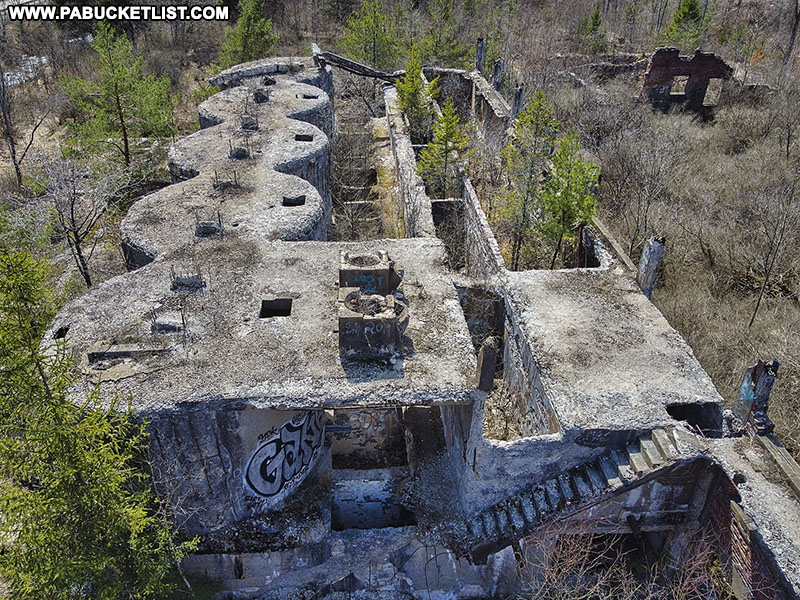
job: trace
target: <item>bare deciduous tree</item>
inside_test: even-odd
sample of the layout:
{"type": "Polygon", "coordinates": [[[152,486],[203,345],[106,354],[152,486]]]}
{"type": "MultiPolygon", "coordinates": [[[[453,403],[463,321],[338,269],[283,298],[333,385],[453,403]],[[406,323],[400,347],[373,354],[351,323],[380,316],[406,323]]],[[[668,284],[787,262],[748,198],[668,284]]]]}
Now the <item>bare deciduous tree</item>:
{"type": "Polygon", "coordinates": [[[123,190],[131,184],[131,173],[126,169],[105,173],[100,176],[94,176],[88,168],[67,160],[57,160],[45,164],[43,169],[46,179],[47,193],[54,206],[59,226],[66,240],[79,272],[88,287],[92,287],[92,279],[89,267],[89,263],[98,242],[99,237],[95,234],[98,226],[109,207],[109,203],[118,198],[123,190]]]}
{"type": "MultiPolygon", "coordinates": [[[[33,144],[36,132],[50,112],[50,107],[46,106],[41,112],[30,131],[27,140],[18,141],[19,133],[14,118],[13,96],[6,70],[0,59],[0,130],[7,144],[18,187],[22,185],[22,164],[33,144]]],[[[0,50],[4,45],[4,40],[0,39],[0,50]]]]}
{"type": "Polygon", "coordinates": [[[780,261],[785,253],[790,237],[794,235],[800,222],[800,217],[796,200],[796,181],[778,183],[758,196],[754,205],[751,209],[751,233],[746,250],[751,257],[749,262],[762,280],[758,297],[748,326],[752,328],[766,291],[776,274],[776,268],[780,266],[780,261]]]}

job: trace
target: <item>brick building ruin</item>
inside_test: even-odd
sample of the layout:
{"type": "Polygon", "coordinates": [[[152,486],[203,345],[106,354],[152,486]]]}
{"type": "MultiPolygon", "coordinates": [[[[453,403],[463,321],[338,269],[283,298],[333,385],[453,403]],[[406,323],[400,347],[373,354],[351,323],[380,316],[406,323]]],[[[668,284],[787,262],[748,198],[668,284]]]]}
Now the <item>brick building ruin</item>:
{"type": "MultiPolygon", "coordinates": [[[[200,536],[200,549],[182,563],[186,572],[219,579],[226,598],[323,598],[337,591],[361,590],[365,598],[503,598],[518,585],[517,563],[544,528],[557,522],[564,532],[621,534],[643,540],[668,560],[681,561],[688,536],[704,527],[715,533],[715,550],[739,598],[793,598],[800,588],[800,502],[791,488],[769,473],[795,468],[771,437],[760,441],[768,451],[729,434],[720,407],[723,400],[683,339],[639,290],[625,261],[609,252],[598,237],[585,232],[586,267],[556,271],[508,271],[470,181],[465,177],[461,198],[429,199],[414,169],[414,153],[393,85],[385,84],[386,118],[408,238],[350,242],[325,241],[331,220],[330,141],[334,133],[333,68],[317,55],[311,58],[272,58],[233,67],[214,78],[223,90],[199,106],[201,130],[174,144],[169,156],[173,184],[137,202],[120,225],[128,271],[70,302],[55,318],[50,334],[63,339],[81,365],[80,395],[98,382],[105,396],[131,397],[134,411],[148,422],[155,481],[185,536],[200,536]],[[490,389],[501,385],[514,396],[515,441],[485,437],[483,422],[490,389]],[[463,233],[464,269],[453,273],[437,229],[445,218],[456,218],[463,233]]],[[[433,71],[463,116],[475,119],[488,144],[504,136],[513,110],[479,72],[433,71]]]]}

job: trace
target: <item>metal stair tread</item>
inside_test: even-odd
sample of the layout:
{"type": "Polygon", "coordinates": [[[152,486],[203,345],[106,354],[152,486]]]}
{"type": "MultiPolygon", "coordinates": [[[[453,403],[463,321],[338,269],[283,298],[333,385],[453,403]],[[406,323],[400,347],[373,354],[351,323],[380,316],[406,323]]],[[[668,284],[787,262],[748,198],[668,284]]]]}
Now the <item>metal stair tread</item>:
{"type": "Polygon", "coordinates": [[[642,452],[636,448],[633,444],[628,444],[627,449],[627,454],[629,458],[629,463],[636,474],[649,471],[650,468],[642,452]]]}
{"type": "Polygon", "coordinates": [[[640,450],[651,467],[657,467],[664,463],[664,459],[652,440],[647,437],[642,437],[640,440],[640,450]]]}
{"type": "Polygon", "coordinates": [[[618,467],[610,456],[604,455],[597,461],[605,477],[608,482],[609,486],[614,487],[621,485],[622,481],[621,481],[618,467]]]}
{"type": "Polygon", "coordinates": [[[585,469],[585,472],[593,489],[594,493],[598,493],[604,491],[608,485],[602,474],[602,472],[598,467],[593,464],[588,464],[585,469]]]}

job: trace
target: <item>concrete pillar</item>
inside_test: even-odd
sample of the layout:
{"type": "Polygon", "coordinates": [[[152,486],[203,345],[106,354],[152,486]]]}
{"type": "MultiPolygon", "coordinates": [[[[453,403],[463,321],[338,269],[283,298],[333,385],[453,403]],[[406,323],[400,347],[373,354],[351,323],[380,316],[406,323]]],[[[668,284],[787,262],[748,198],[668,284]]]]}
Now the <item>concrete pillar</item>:
{"type": "Polygon", "coordinates": [[[513,122],[517,117],[522,107],[524,96],[524,85],[518,85],[515,87],[512,108],[511,121],[513,122]]]}
{"type": "Polygon", "coordinates": [[[483,343],[479,352],[478,361],[477,385],[481,391],[488,392],[492,390],[497,363],[497,358],[500,345],[499,339],[493,336],[489,336],[483,343]]]}
{"type": "Polygon", "coordinates": [[[502,85],[503,71],[504,63],[502,57],[499,57],[494,63],[491,83],[495,90],[499,91],[502,85]]]}
{"type": "Polygon", "coordinates": [[[481,73],[483,73],[485,60],[486,44],[484,38],[478,38],[477,41],[476,54],[475,65],[475,69],[481,73]]]}
{"type": "Polygon", "coordinates": [[[774,425],[767,415],[769,398],[780,364],[776,359],[770,365],[759,360],[753,367],[748,368],[744,375],[737,399],[734,404],[733,411],[737,426],[743,428],[750,422],[758,434],[768,434],[773,431],[774,425]]]}
{"type": "Polygon", "coordinates": [[[647,298],[651,299],[653,289],[657,280],[663,256],[665,239],[652,237],[645,242],[640,262],[636,279],[638,284],[647,298]]]}

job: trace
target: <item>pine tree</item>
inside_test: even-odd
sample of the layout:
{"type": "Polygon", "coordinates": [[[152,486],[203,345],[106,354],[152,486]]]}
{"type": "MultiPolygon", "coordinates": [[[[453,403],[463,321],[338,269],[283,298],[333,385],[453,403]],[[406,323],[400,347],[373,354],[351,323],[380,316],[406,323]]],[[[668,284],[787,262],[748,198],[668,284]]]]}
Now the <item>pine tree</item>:
{"type": "Polygon", "coordinates": [[[602,25],[602,16],[600,4],[597,4],[591,14],[582,21],[579,27],[580,39],[580,49],[587,53],[593,54],[605,51],[607,44],[607,31],[602,25]]]}
{"type": "Polygon", "coordinates": [[[518,116],[512,137],[501,152],[505,172],[509,181],[508,187],[498,198],[498,211],[500,220],[504,222],[510,235],[512,244],[510,265],[512,270],[519,269],[522,249],[532,240],[537,216],[537,202],[542,184],[542,176],[547,167],[547,160],[551,153],[559,123],[553,118],[553,108],[541,92],[537,92],[518,116]]]}
{"type": "Polygon", "coordinates": [[[430,27],[422,41],[422,54],[426,61],[436,65],[448,67],[462,67],[466,65],[468,52],[468,47],[458,40],[459,26],[454,14],[454,0],[431,0],[428,5],[428,11],[430,23],[430,27]]]}
{"type": "Polygon", "coordinates": [[[146,434],[142,426],[125,413],[102,407],[95,392],[78,407],[70,402],[69,391],[75,382],[74,367],[62,340],[48,340],[42,345],[42,337],[55,311],[55,301],[45,285],[46,265],[23,253],[0,248],[0,470],[0,579],[10,588],[12,597],[22,600],[92,598],[99,600],[125,600],[159,598],[175,587],[166,579],[190,545],[174,545],[172,528],[163,515],[154,510],[158,506],[150,490],[149,480],[140,468],[146,434]]]}
{"type": "Polygon", "coordinates": [[[703,12],[698,0],[682,0],[675,14],[672,22],[663,33],[661,37],[661,42],[673,44],[685,49],[692,49],[697,46],[702,33],[704,22],[703,12]]]}
{"type": "Polygon", "coordinates": [[[170,93],[169,78],[144,75],[142,58],[134,52],[131,44],[125,36],[117,36],[111,27],[104,23],[99,23],[92,47],[96,53],[99,76],[97,81],[78,78],[65,78],[62,83],[67,94],[82,113],[82,120],[72,127],[75,137],[71,142],[72,146],[84,151],[105,151],[109,144],[121,154],[127,167],[131,164],[133,150],[131,144],[133,140],[143,137],[163,138],[173,135],[175,130],[171,115],[177,99],[170,93]]]}
{"type": "Polygon", "coordinates": [[[537,224],[537,228],[546,239],[555,247],[549,268],[554,269],[565,242],[573,241],[576,228],[590,223],[596,211],[596,200],[593,193],[599,177],[599,169],[593,163],[582,158],[579,153],[580,147],[576,133],[569,133],[561,139],[553,156],[552,163],[546,182],[540,195],[541,219],[537,224]]]}
{"type": "Polygon", "coordinates": [[[265,57],[271,52],[278,37],[273,32],[271,20],[265,18],[266,12],[266,5],[265,0],[239,0],[238,9],[239,17],[234,28],[228,30],[222,45],[220,55],[220,67],[227,68],[242,63],[265,57]]]}
{"type": "Polygon", "coordinates": [[[366,63],[377,69],[386,69],[392,67],[397,46],[397,39],[389,24],[389,20],[385,14],[378,0],[363,0],[358,11],[349,18],[343,37],[341,46],[346,56],[354,60],[366,63]]]}
{"type": "Polygon", "coordinates": [[[423,78],[423,73],[419,53],[416,48],[412,48],[411,55],[406,67],[404,76],[397,81],[398,103],[399,107],[405,114],[408,119],[412,142],[417,144],[427,142],[433,121],[432,101],[438,92],[437,84],[438,78],[427,84],[423,78]]]}
{"type": "Polygon", "coordinates": [[[446,198],[457,194],[458,170],[454,160],[458,154],[463,160],[467,149],[468,137],[459,130],[459,118],[452,101],[448,98],[442,107],[442,113],[434,124],[433,140],[422,150],[417,170],[425,182],[429,193],[435,198],[446,198]]]}

